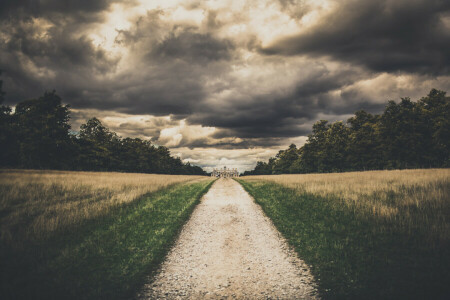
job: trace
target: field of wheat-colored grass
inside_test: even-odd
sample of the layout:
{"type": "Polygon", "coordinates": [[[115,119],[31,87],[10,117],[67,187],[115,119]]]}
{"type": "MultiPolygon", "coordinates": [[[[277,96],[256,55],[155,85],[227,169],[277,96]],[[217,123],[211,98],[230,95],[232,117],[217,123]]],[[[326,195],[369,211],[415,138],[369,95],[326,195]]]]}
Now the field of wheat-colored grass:
{"type": "Polygon", "coordinates": [[[6,299],[129,299],[136,293],[148,276],[155,272],[173,243],[180,229],[213,181],[212,177],[124,173],[16,170],[0,170],[0,297],[6,299]]]}
{"type": "Polygon", "coordinates": [[[130,203],[145,194],[153,192],[177,183],[190,182],[207,179],[203,176],[147,174],[102,172],[45,171],[31,170],[0,170],[0,215],[1,241],[8,243],[20,243],[25,240],[38,240],[46,238],[55,231],[78,225],[84,221],[108,214],[110,210],[123,204],[130,203]]]}
{"type": "Polygon", "coordinates": [[[450,169],[418,169],[411,170],[374,171],[320,174],[300,174],[278,175],[246,176],[242,178],[248,182],[264,180],[274,182],[295,190],[299,193],[309,193],[325,197],[334,197],[341,200],[335,204],[349,206],[361,213],[373,215],[380,218],[391,219],[399,218],[400,211],[402,220],[406,224],[412,222],[418,211],[433,211],[435,218],[419,220],[423,222],[427,222],[431,230],[442,239],[450,239],[450,230],[448,216],[448,208],[450,204],[450,169]]]}
{"type": "Polygon", "coordinates": [[[319,287],[322,298],[339,299],[447,299],[450,292],[448,285],[450,278],[448,271],[450,266],[450,169],[423,169],[415,170],[374,171],[321,174],[250,176],[241,177],[239,180],[304,260],[312,266],[314,276],[320,279],[319,287]]]}

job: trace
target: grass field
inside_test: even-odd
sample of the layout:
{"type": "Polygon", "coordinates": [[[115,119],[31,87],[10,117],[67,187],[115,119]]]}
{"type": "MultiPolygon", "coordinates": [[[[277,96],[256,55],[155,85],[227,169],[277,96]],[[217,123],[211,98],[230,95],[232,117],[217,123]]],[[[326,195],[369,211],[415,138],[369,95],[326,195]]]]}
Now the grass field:
{"type": "Polygon", "coordinates": [[[4,170],[0,172],[0,216],[1,232],[0,245],[1,299],[14,299],[121,299],[132,296],[163,259],[180,229],[201,197],[210,187],[212,181],[209,177],[113,173],[4,170]]]}
{"type": "Polygon", "coordinates": [[[450,295],[450,186],[450,169],[445,169],[426,170],[379,171],[330,174],[253,176],[242,177],[239,181],[261,206],[277,227],[306,262],[312,266],[312,270],[318,281],[321,296],[326,299],[447,299],[450,295]]]}

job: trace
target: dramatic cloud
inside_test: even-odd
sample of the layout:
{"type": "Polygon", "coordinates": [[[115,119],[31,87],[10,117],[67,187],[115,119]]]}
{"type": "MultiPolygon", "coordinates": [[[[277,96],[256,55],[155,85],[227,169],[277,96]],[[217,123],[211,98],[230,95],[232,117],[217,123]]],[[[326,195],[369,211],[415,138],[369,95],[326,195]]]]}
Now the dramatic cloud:
{"type": "Polygon", "coordinates": [[[48,17],[60,13],[70,17],[89,14],[93,14],[107,10],[111,3],[118,1],[104,0],[66,0],[62,1],[58,0],[2,0],[0,4],[0,16],[5,17],[16,18],[20,17],[24,18],[29,17],[48,17]]]}
{"type": "Polygon", "coordinates": [[[313,57],[330,56],[338,60],[343,60],[363,65],[377,72],[414,72],[428,74],[448,74],[450,70],[450,30],[449,26],[450,10],[450,2],[438,0],[389,0],[369,1],[345,0],[337,3],[336,8],[330,11],[315,25],[299,34],[279,39],[269,46],[262,49],[262,53],[291,55],[300,54],[307,54],[313,57]]]}
{"type": "Polygon", "coordinates": [[[120,135],[147,139],[156,144],[166,146],[183,159],[208,168],[222,164],[243,170],[252,168],[257,160],[266,159],[291,143],[302,144],[318,119],[345,120],[356,110],[365,109],[374,113],[381,112],[387,100],[408,96],[416,99],[424,95],[433,87],[450,91],[450,5],[444,0],[370,0],[364,1],[348,0],[186,1],[148,1],[140,0],[118,1],[97,0],[83,1],[6,1],[0,2],[0,66],[6,94],[6,104],[12,105],[24,99],[37,97],[45,91],[54,89],[73,108],[72,123],[75,132],[87,118],[95,116],[120,135]]]}

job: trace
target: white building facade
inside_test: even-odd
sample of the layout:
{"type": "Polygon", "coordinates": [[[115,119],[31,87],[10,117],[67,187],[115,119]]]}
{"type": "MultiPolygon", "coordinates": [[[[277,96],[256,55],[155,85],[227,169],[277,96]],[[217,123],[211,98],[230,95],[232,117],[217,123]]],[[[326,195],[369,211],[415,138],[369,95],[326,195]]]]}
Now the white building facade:
{"type": "Polygon", "coordinates": [[[239,177],[239,173],[236,168],[232,169],[227,169],[225,165],[223,169],[213,169],[213,171],[211,173],[211,177],[230,178],[235,177],[239,177]]]}

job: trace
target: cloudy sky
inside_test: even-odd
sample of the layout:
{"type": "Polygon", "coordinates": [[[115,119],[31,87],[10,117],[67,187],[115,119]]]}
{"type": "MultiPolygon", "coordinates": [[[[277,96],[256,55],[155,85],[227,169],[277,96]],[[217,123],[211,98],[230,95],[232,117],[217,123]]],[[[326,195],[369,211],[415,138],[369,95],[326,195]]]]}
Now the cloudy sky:
{"type": "Polygon", "coordinates": [[[123,137],[140,137],[168,147],[174,155],[208,170],[216,166],[238,167],[241,171],[253,168],[257,160],[265,160],[290,144],[302,145],[314,122],[321,119],[344,120],[361,108],[374,113],[381,112],[387,100],[408,96],[415,100],[425,95],[433,87],[450,92],[450,1],[438,0],[213,0],[209,1],[143,0],[112,1],[101,0],[0,0],[0,66],[7,104],[13,105],[19,101],[40,96],[46,90],[55,90],[72,108],[72,124],[74,131],[89,118],[95,116],[123,137]]]}

